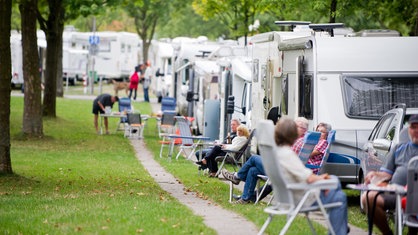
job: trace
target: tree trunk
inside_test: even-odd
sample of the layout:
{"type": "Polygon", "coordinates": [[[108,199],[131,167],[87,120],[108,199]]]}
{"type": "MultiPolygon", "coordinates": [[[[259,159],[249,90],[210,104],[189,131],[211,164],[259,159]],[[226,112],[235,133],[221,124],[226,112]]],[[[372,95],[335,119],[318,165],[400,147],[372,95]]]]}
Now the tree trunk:
{"type": "Polygon", "coordinates": [[[0,35],[0,102],[0,150],[0,174],[13,174],[10,153],[10,102],[11,84],[10,80],[11,74],[11,53],[10,42],[11,18],[12,0],[0,0],[0,32],[2,32],[0,35]]]}
{"type": "MultiPolygon", "coordinates": [[[[63,22],[64,10],[62,6],[62,0],[49,0],[48,3],[50,12],[48,18],[46,22],[45,28],[41,27],[44,32],[46,36],[47,44],[46,71],[45,78],[45,85],[43,105],[43,116],[56,117],[56,106],[57,86],[59,83],[57,82],[58,68],[58,63],[62,63],[62,56],[60,59],[58,55],[62,55],[62,42],[63,22]]],[[[60,77],[62,88],[62,76],[61,79],[60,77]]]]}
{"type": "MultiPolygon", "coordinates": [[[[64,88],[63,81],[63,66],[62,62],[63,56],[63,50],[58,50],[57,61],[57,92],[56,96],[59,97],[63,97],[64,95],[64,91],[63,86],[64,88]]],[[[63,23],[61,26],[62,26],[60,30],[59,28],[59,34],[57,35],[61,35],[59,38],[59,47],[62,48],[63,48],[63,40],[62,36],[64,27],[63,23]]]]}
{"type": "Polygon", "coordinates": [[[42,107],[41,100],[41,81],[39,73],[39,60],[38,55],[36,27],[37,13],[37,0],[23,0],[19,6],[21,14],[22,36],[22,48],[24,84],[24,102],[23,125],[23,134],[29,137],[43,137],[42,107]]]}
{"type": "Polygon", "coordinates": [[[329,23],[335,23],[336,21],[336,16],[337,4],[337,0],[332,0],[331,3],[330,10],[330,14],[329,23]]]}

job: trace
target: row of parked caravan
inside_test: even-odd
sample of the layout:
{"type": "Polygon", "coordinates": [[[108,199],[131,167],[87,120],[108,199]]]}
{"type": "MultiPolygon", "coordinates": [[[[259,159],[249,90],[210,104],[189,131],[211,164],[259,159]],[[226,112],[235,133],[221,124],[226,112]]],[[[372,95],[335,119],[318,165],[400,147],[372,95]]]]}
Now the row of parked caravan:
{"type": "MultiPolygon", "coordinates": [[[[63,79],[67,85],[73,85],[78,81],[80,82],[85,80],[89,77],[94,79],[94,83],[101,79],[110,81],[111,79],[122,80],[128,80],[140,60],[140,51],[142,43],[138,35],[134,33],[124,32],[77,32],[74,27],[67,26],[63,33],[63,79]]],[[[21,42],[22,38],[21,33],[12,30],[10,39],[11,45],[12,73],[12,86],[18,86],[23,84],[22,44],[21,42]]],[[[40,71],[44,72],[45,68],[46,50],[47,44],[44,32],[38,29],[37,34],[37,41],[40,60],[40,71]]]]}
{"type": "MultiPolygon", "coordinates": [[[[418,82],[418,37],[402,37],[396,32],[388,30],[369,30],[355,33],[339,24],[316,24],[292,22],[277,22],[288,26],[292,30],[263,33],[235,41],[210,41],[206,37],[190,38],[184,37],[152,41],[148,55],[155,76],[152,80],[151,89],[160,100],[164,97],[173,97],[177,103],[177,111],[182,115],[192,117],[194,134],[202,134],[213,139],[224,139],[230,128],[228,124],[231,118],[238,118],[252,130],[260,119],[276,119],[281,116],[295,117],[302,116],[309,120],[312,131],[318,122],[330,123],[336,132],[335,139],[324,167],[325,172],[337,175],[343,183],[360,183],[369,167],[361,157],[373,157],[373,141],[381,135],[370,134],[380,117],[401,102],[408,108],[418,108],[416,93],[418,82]]],[[[95,34],[78,32],[69,27],[63,32],[63,71],[67,81],[85,76],[94,77],[89,71],[96,71],[96,77],[115,79],[127,79],[141,59],[141,41],[136,34],[124,32],[99,32],[95,34]]],[[[23,82],[21,67],[20,34],[12,33],[12,45],[13,83],[23,82]]],[[[38,31],[38,44],[41,53],[46,46],[44,34],[38,31]]],[[[380,158],[374,168],[384,161],[384,155],[376,153],[380,158]]],[[[393,143],[385,143],[385,148],[389,148],[393,143]]],[[[376,146],[383,141],[376,140],[376,146]]],[[[399,124],[398,131],[403,127],[399,124]]]]}
{"type": "MultiPolygon", "coordinates": [[[[398,103],[404,103],[408,107],[418,107],[418,100],[413,93],[418,84],[418,37],[402,37],[394,31],[364,31],[360,35],[344,28],[342,24],[312,24],[296,25],[291,27],[292,31],[280,31],[264,33],[249,37],[245,46],[241,41],[211,42],[203,38],[196,39],[178,38],[171,40],[172,55],[166,57],[166,62],[155,62],[154,69],[160,69],[166,75],[164,83],[156,79],[160,85],[167,84],[162,95],[173,97],[177,100],[177,111],[182,115],[193,117],[193,129],[196,134],[202,134],[213,139],[223,139],[229,131],[228,123],[231,118],[237,118],[246,123],[250,129],[256,127],[258,121],[264,119],[275,119],[281,116],[295,117],[302,116],[310,120],[309,129],[313,130],[317,123],[322,122],[330,123],[335,131],[335,141],[332,146],[323,170],[331,174],[337,175],[343,183],[354,183],[361,182],[365,173],[361,163],[362,156],[368,153],[363,150],[373,128],[380,117],[398,103]]],[[[160,58],[156,53],[155,58],[160,58]]]]}

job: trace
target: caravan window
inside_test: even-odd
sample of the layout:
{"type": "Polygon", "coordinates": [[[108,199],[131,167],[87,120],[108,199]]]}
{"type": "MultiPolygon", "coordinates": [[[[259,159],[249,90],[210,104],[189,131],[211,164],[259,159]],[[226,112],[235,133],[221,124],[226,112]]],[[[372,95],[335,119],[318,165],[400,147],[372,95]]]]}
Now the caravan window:
{"type": "Polygon", "coordinates": [[[405,103],[407,107],[418,107],[418,99],[416,93],[418,89],[418,75],[412,76],[382,76],[372,75],[368,76],[352,75],[346,75],[342,77],[343,85],[343,90],[345,110],[347,116],[357,118],[368,118],[377,119],[383,115],[387,111],[391,109],[396,104],[401,103],[405,103]]]}

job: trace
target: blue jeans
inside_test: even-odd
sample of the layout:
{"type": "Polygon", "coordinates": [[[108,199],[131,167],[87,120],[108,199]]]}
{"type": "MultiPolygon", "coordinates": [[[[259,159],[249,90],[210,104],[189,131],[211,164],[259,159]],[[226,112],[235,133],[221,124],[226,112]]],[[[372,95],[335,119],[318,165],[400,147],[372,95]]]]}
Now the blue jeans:
{"type": "Polygon", "coordinates": [[[211,151],[211,148],[207,148],[209,149],[202,149],[201,152],[202,159],[199,159],[200,154],[200,150],[196,151],[195,154],[196,158],[198,161],[204,159],[207,154],[207,153],[211,151]]]}
{"type": "MultiPolygon", "coordinates": [[[[347,233],[348,220],[347,209],[347,201],[346,194],[342,191],[341,187],[341,183],[337,188],[333,190],[329,190],[326,194],[322,190],[320,197],[321,200],[324,204],[336,202],[342,202],[342,206],[333,208],[329,210],[328,211],[330,221],[336,235],[346,235],[347,233]]],[[[337,177],[335,176],[330,176],[333,177],[337,177]]]]}
{"type": "Polygon", "coordinates": [[[143,88],[144,96],[144,101],[149,102],[149,88],[143,88]]]}
{"type": "Polygon", "coordinates": [[[245,183],[243,191],[241,198],[245,200],[255,200],[255,190],[258,177],[256,176],[260,174],[264,175],[265,173],[260,156],[256,155],[252,155],[242,167],[238,172],[237,174],[240,179],[240,180],[245,181],[245,183]]]}
{"type": "Polygon", "coordinates": [[[137,94],[137,89],[130,89],[128,97],[131,98],[132,94],[132,91],[134,91],[134,95],[133,99],[136,100],[137,94]]]}

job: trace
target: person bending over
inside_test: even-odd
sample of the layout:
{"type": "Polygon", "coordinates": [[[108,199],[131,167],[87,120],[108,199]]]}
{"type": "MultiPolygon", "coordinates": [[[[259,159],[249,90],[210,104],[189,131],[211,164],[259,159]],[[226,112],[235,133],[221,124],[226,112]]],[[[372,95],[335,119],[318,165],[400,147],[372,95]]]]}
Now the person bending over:
{"type": "MultiPolygon", "coordinates": [[[[96,133],[101,134],[99,130],[98,123],[98,116],[100,112],[102,114],[105,113],[105,107],[108,106],[113,107],[113,104],[119,100],[118,96],[112,96],[109,94],[102,94],[98,96],[97,96],[93,103],[92,113],[94,114],[94,124],[96,131],[96,133]]],[[[106,134],[109,134],[108,127],[108,118],[104,116],[104,121],[106,134]]]]}

